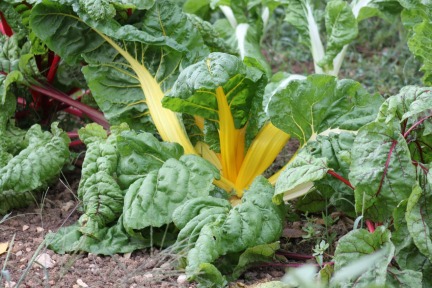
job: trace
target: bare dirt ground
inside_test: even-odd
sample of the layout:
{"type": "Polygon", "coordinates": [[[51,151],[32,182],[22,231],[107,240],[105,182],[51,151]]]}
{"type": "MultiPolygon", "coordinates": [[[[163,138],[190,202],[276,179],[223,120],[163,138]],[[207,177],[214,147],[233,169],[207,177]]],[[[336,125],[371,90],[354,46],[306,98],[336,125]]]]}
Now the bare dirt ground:
{"type": "MultiPolygon", "coordinates": [[[[4,222],[0,224],[0,244],[8,241],[11,253],[4,253],[0,255],[0,268],[2,272],[2,279],[0,287],[71,287],[75,288],[86,287],[131,287],[196,287],[195,283],[189,283],[185,281],[183,272],[176,269],[174,263],[176,257],[165,250],[148,250],[138,251],[128,254],[105,257],[86,253],[59,255],[46,248],[44,237],[48,232],[57,231],[60,227],[71,225],[81,216],[77,210],[79,204],[76,193],[79,180],[76,173],[64,176],[61,181],[46,191],[41,203],[27,208],[13,211],[4,222]]],[[[301,259],[291,259],[281,254],[274,263],[264,263],[245,272],[239,280],[230,284],[230,287],[253,287],[257,283],[280,279],[283,275],[288,263],[305,262],[301,259]]],[[[303,228],[307,223],[303,220],[288,223],[281,239],[281,248],[286,252],[312,255],[312,247],[317,244],[304,238],[306,233],[303,228]]],[[[277,160],[272,169],[278,169],[287,158],[294,153],[296,147],[287,147],[283,159],[277,160]]],[[[319,227],[320,219],[316,219],[315,221],[319,227]]],[[[347,231],[339,231],[338,235],[343,234],[347,231]]]]}

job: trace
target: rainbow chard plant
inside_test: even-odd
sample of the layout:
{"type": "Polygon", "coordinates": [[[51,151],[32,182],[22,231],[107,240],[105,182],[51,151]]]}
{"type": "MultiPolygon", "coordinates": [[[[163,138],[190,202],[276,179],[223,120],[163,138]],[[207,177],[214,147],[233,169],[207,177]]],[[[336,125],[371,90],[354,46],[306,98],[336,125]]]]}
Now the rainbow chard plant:
{"type": "Polygon", "coordinates": [[[77,224],[50,235],[50,247],[60,253],[82,250],[100,254],[124,253],[156,244],[162,246],[175,242],[176,250],[185,257],[185,268],[190,279],[196,279],[208,286],[226,284],[225,275],[237,276],[255,256],[261,259],[272,256],[283,228],[284,204],[274,201],[274,184],[279,173],[267,179],[260,175],[269,167],[293,133],[304,142],[325,130],[338,128],[356,130],[371,119],[379,105],[367,105],[379,101],[379,97],[365,92],[357,82],[338,80],[332,76],[318,75],[304,81],[295,81],[282,91],[274,88],[274,83],[267,85],[267,75],[258,60],[227,54],[230,50],[209,23],[183,13],[177,5],[169,1],[159,1],[150,7],[119,6],[116,16],[94,14],[82,5],[67,6],[45,0],[32,9],[30,24],[35,34],[51,49],[71,65],[84,63],[83,74],[99,107],[112,126],[110,135],[99,126],[92,124],[80,130],[80,137],[88,147],[78,193],[84,212],[77,224]],[[132,8],[132,15],[121,13],[132,8]],[[293,88],[296,96],[289,95],[293,88]]]}

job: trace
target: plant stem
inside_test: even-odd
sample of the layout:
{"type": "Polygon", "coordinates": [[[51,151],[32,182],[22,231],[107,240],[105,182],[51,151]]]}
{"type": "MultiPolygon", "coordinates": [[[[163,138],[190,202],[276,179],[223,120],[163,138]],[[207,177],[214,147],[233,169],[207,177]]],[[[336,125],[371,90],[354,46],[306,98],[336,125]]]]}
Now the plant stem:
{"type": "Polygon", "coordinates": [[[52,61],[47,75],[47,79],[48,83],[52,83],[53,81],[57,70],[58,64],[61,58],[56,54],[55,54],[52,61]]]}
{"type": "Polygon", "coordinates": [[[427,119],[432,117],[432,114],[429,115],[422,118],[411,126],[403,135],[404,138],[406,139],[410,132],[417,128],[420,125],[426,120],[427,120],[427,119]]]}
{"type": "Polygon", "coordinates": [[[341,181],[349,187],[354,190],[355,189],[349,181],[340,175],[336,173],[336,172],[332,170],[328,170],[327,173],[328,174],[336,178],[341,181]]]}
{"type": "MultiPolygon", "coordinates": [[[[285,267],[300,267],[305,265],[307,264],[303,263],[276,263],[266,262],[264,266],[268,266],[285,267]]],[[[334,262],[324,262],[323,261],[322,266],[329,265],[334,265],[334,262]]],[[[308,263],[307,265],[311,265],[319,267],[321,266],[318,264],[312,263],[308,263]]]]}
{"type": "Polygon", "coordinates": [[[0,12],[0,16],[1,20],[0,25],[0,32],[4,35],[8,36],[9,37],[13,35],[13,32],[2,12],[0,12]]]}
{"type": "Polygon", "coordinates": [[[303,260],[314,259],[314,257],[310,255],[300,254],[296,253],[292,253],[283,251],[279,251],[276,253],[287,257],[291,259],[299,260],[303,260]]]}
{"type": "Polygon", "coordinates": [[[71,141],[69,144],[69,147],[72,147],[81,145],[84,143],[80,140],[73,140],[75,141],[71,141]]]}
{"type": "Polygon", "coordinates": [[[383,173],[379,186],[378,190],[375,195],[377,196],[380,194],[382,186],[383,186],[384,179],[386,176],[390,162],[392,154],[398,142],[395,140],[392,141],[392,145],[390,148],[387,159],[385,165],[383,173]]]}
{"type": "Polygon", "coordinates": [[[366,220],[365,222],[368,229],[370,233],[373,233],[375,231],[375,227],[373,222],[369,220],[366,220]]]}
{"type": "Polygon", "coordinates": [[[30,88],[35,91],[67,104],[80,110],[92,120],[97,123],[104,127],[105,129],[109,129],[110,125],[101,112],[86,105],[80,102],[70,98],[68,95],[60,91],[59,91],[52,87],[43,87],[35,85],[31,85],[30,88]]]}

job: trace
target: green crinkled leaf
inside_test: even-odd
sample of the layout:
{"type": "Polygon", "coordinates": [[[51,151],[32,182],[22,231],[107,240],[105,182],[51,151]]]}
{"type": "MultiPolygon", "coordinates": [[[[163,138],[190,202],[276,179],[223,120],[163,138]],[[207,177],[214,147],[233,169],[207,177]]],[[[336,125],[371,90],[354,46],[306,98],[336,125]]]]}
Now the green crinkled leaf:
{"type": "Polygon", "coordinates": [[[119,183],[122,189],[126,189],[135,181],[146,176],[151,171],[160,169],[164,163],[166,161],[171,158],[179,159],[183,153],[183,149],[180,144],[174,143],[160,142],[151,133],[142,133],[138,134],[132,131],[131,132],[123,133],[117,137],[117,142],[118,152],[120,156],[119,163],[117,169],[119,183]]]}
{"type": "Polygon", "coordinates": [[[430,104],[432,100],[432,94],[429,92],[431,88],[425,87],[407,86],[402,88],[398,94],[391,97],[386,100],[381,107],[377,117],[376,121],[385,123],[390,127],[394,127],[393,129],[402,131],[405,137],[408,141],[412,159],[426,164],[432,160],[432,149],[430,145],[430,138],[429,136],[432,131],[432,122],[430,104]]]}
{"type": "Polygon", "coordinates": [[[0,214],[4,214],[16,204],[22,207],[23,203],[27,203],[33,196],[28,192],[38,189],[46,187],[60,172],[63,166],[69,159],[69,149],[68,145],[70,140],[67,136],[61,129],[57,128],[57,123],[53,123],[51,127],[52,134],[49,132],[42,132],[40,125],[34,125],[27,131],[25,143],[29,145],[6,163],[6,165],[0,168],[0,200],[1,205],[0,214]],[[13,193],[12,197],[9,196],[13,193]]]}
{"type": "Polygon", "coordinates": [[[83,128],[79,129],[78,133],[79,133],[80,140],[87,145],[94,142],[99,141],[103,141],[107,139],[108,135],[107,131],[100,125],[95,123],[90,123],[83,128]]]}
{"type": "Polygon", "coordinates": [[[407,287],[405,288],[414,287],[424,287],[422,284],[423,271],[405,270],[400,271],[394,267],[389,267],[388,270],[387,279],[386,283],[387,287],[407,287]]]}
{"type": "Polygon", "coordinates": [[[94,97],[98,105],[112,124],[126,122],[135,130],[155,131],[145,101],[145,97],[142,87],[148,85],[137,81],[137,65],[143,64],[164,91],[169,90],[177,77],[179,68],[184,67],[201,59],[209,53],[200,34],[196,33],[194,24],[187,15],[183,13],[176,3],[169,1],[158,1],[144,14],[138,17],[130,17],[129,25],[122,25],[113,18],[106,18],[96,21],[84,16],[80,20],[67,5],[58,5],[54,3],[45,2],[38,5],[33,9],[30,23],[36,34],[46,42],[47,46],[67,61],[74,64],[84,59],[89,65],[83,68],[83,72],[94,97]],[[117,41],[117,49],[121,49],[123,56],[101,37],[101,33],[117,41]],[[125,54],[138,63],[130,63],[123,58],[125,54]]]}
{"type": "Polygon", "coordinates": [[[238,279],[244,271],[246,271],[251,264],[258,262],[262,262],[271,261],[274,256],[276,251],[280,248],[279,242],[273,242],[275,243],[258,245],[254,247],[251,247],[247,249],[240,255],[237,266],[234,269],[231,276],[232,279],[238,279]]]}
{"type": "Polygon", "coordinates": [[[372,233],[369,232],[363,229],[354,230],[345,235],[338,241],[338,245],[336,248],[334,259],[335,263],[334,267],[336,273],[347,266],[364,256],[373,254],[380,250],[381,256],[375,260],[373,265],[369,265],[369,269],[365,272],[358,276],[350,282],[339,282],[335,287],[344,287],[353,285],[355,282],[355,287],[386,287],[387,267],[390,263],[394,254],[395,248],[390,240],[391,234],[384,226],[380,226],[372,233]]]}
{"type": "MultiPolygon", "coordinates": [[[[356,134],[343,132],[336,134],[331,132],[329,135],[319,135],[315,141],[309,141],[303,149],[314,159],[323,158],[326,163],[326,175],[314,181],[314,185],[315,189],[296,201],[296,208],[303,211],[316,212],[324,211],[330,205],[335,207],[340,211],[347,213],[352,213],[354,209],[354,194],[352,189],[345,183],[333,176],[329,175],[328,170],[330,169],[335,173],[348,180],[348,178],[351,161],[351,150],[356,134]]],[[[289,164],[288,167],[296,162],[295,158],[293,162],[289,164]]]]}
{"type": "Polygon", "coordinates": [[[78,196],[83,202],[84,212],[79,221],[81,225],[80,231],[85,234],[94,237],[103,228],[117,219],[122,214],[123,206],[123,200],[125,192],[122,190],[117,182],[116,172],[119,160],[119,157],[115,141],[117,136],[117,132],[129,129],[126,127],[113,127],[112,134],[108,137],[106,132],[99,124],[90,124],[79,130],[79,134],[82,139],[87,145],[87,149],[86,156],[83,162],[82,174],[78,190],[78,196]]]}
{"type": "MultiPolygon", "coordinates": [[[[276,241],[282,232],[283,206],[278,206],[272,203],[271,199],[274,191],[273,187],[269,184],[265,178],[259,177],[253,183],[250,188],[244,195],[242,199],[242,203],[236,206],[223,215],[221,212],[214,222],[208,221],[209,213],[210,209],[208,208],[202,210],[206,217],[202,220],[207,222],[200,231],[193,231],[199,234],[194,247],[188,251],[186,273],[193,278],[200,274],[200,277],[206,277],[200,267],[205,263],[210,264],[219,257],[228,253],[236,253],[251,247],[276,241]]],[[[194,211],[188,217],[199,217],[201,213],[201,208],[195,209],[191,207],[194,211]]],[[[178,215],[179,211],[184,210],[190,203],[186,202],[176,210],[174,215],[178,215]]],[[[204,198],[193,203],[199,207],[204,207],[200,202],[209,202],[204,198]]],[[[228,203],[226,200],[219,199],[215,202],[219,207],[224,206],[223,202],[228,203]]]]}
{"type": "Polygon", "coordinates": [[[352,156],[351,171],[348,178],[355,189],[356,211],[360,214],[363,210],[366,216],[374,221],[383,221],[389,217],[392,213],[394,208],[403,200],[409,197],[416,180],[416,175],[414,167],[411,163],[411,155],[404,137],[390,126],[377,122],[373,122],[366,125],[360,129],[356,137],[352,150],[352,156]]]}
{"type": "Polygon", "coordinates": [[[219,174],[218,170],[208,162],[198,156],[190,155],[184,155],[179,160],[173,159],[169,159],[157,170],[152,171],[142,178],[134,182],[129,188],[125,195],[124,212],[124,227],[128,230],[134,229],[138,230],[149,226],[156,227],[160,227],[173,221],[172,214],[177,207],[189,199],[208,195],[209,191],[212,186],[212,182],[219,174]]]}
{"type": "Polygon", "coordinates": [[[92,19],[97,20],[105,19],[114,17],[116,13],[114,6],[110,3],[112,1],[106,0],[97,0],[91,1],[79,0],[79,4],[81,9],[85,10],[92,19]]]}
{"type": "Polygon", "coordinates": [[[215,266],[209,263],[203,263],[199,265],[199,272],[197,273],[196,280],[198,283],[198,287],[207,288],[207,287],[214,288],[221,287],[225,287],[228,283],[224,276],[221,273],[215,266]]]}
{"type": "Polygon", "coordinates": [[[334,1],[330,1],[326,7],[325,20],[327,36],[327,49],[324,58],[318,63],[322,66],[327,66],[331,69],[333,69],[333,60],[342,50],[345,45],[349,44],[357,37],[358,33],[357,20],[350,6],[347,2],[339,0],[334,1]]]}
{"type": "Polygon", "coordinates": [[[124,192],[122,191],[112,175],[103,170],[100,170],[89,177],[84,181],[80,182],[79,188],[85,214],[80,217],[79,222],[81,225],[81,232],[96,238],[95,234],[101,229],[116,220],[121,215],[123,210],[124,192]]]}
{"type": "MultiPolygon", "coordinates": [[[[427,111],[429,105],[425,103],[424,111],[418,104],[422,104],[423,101],[430,97],[429,88],[423,88],[415,86],[404,86],[398,94],[390,97],[382,104],[379,110],[376,120],[377,121],[386,123],[399,122],[412,116],[422,112],[427,111]],[[416,101],[420,98],[419,102],[416,101]],[[410,106],[414,104],[414,106],[410,106]]],[[[412,125],[412,119],[411,122],[412,125]]]]}
{"type": "Polygon", "coordinates": [[[175,209],[172,216],[174,224],[180,229],[180,232],[177,239],[178,244],[182,248],[192,247],[200,234],[201,229],[206,225],[214,222],[218,222],[218,218],[223,218],[228,213],[231,208],[230,204],[227,200],[213,197],[197,197],[188,201],[187,201],[182,205],[175,209]]]}
{"type": "Polygon", "coordinates": [[[413,241],[421,253],[425,256],[432,262],[432,247],[431,232],[429,226],[432,221],[432,211],[430,205],[430,198],[432,194],[431,179],[432,181],[432,174],[430,171],[426,177],[421,177],[427,182],[423,187],[416,185],[412,191],[407,203],[406,218],[407,226],[413,241]]]}
{"type": "Polygon", "coordinates": [[[395,255],[395,259],[401,269],[406,270],[421,271],[423,275],[418,278],[422,278],[423,287],[428,287],[432,285],[432,280],[429,276],[432,272],[432,264],[427,257],[420,252],[414,242],[413,238],[408,230],[406,218],[406,211],[408,199],[400,204],[394,211],[393,215],[395,227],[395,231],[392,234],[392,241],[396,248],[395,255]]]}
{"type": "Polygon", "coordinates": [[[326,158],[316,158],[309,154],[307,150],[303,149],[288,166],[284,169],[275,185],[275,194],[272,200],[278,203],[282,203],[284,196],[289,197],[288,199],[296,198],[305,194],[313,187],[313,182],[321,179],[326,176],[327,172],[329,169],[326,158]]]}
{"type": "Polygon", "coordinates": [[[40,125],[33,125],[28,131],[26,137],[29,145],[16,156],[4,167],[0,171],[0,191],[5,190],[13,190],[17,192],[23,192],[36,189],[47,185],[50,180],[58,174],[63,166],[69,160],[69,148],[68,150],[69,138],[61,130],[57,128],[57,124],[52,124],[52,133],[42,131],[40,125]]]}
{"type": "Polygon", "coordinates": [[[338,80],[334,77],[325,75],[311,75],[305,80],[295,80],[290,82],[286,88],[275,93],[271,99],[268,108],[268,114],[272,122],[275,126],[299,139],[302,145],[308,141],[312,136],[332,128],[336,128],[348,130],[357,130],[363,125],[370,122],[374,119],[380,105],[382,101],[379,95],[369,95],[359,83],[351,80],[338,80]]]}
{"type": "Polygon", "coordinates": [[[95,234],[95,238],[83,235],[80,231],[80,227],[77,223],[73,225],[59,229],[56,233],[49,233],[46,237],[48,244],[48,248],[53,250],[57,253],[61,254],[74,252],[83,251],[95,254],[110,255],[118,253],[128,253],[140,249],[146,248],[151,246],[151,241],[146,239],[131,236],[126,233],[122,225],[121,217],[114,226],[102,228],[95,234]]]}
{"type": "MultiPolygon", "coordinates": [[[[0,138],[0,142],[8,142],[7,138],[3,137],[6,130],[11,119],[14,116],[16,107],[16,101],[15,97],[10,94],[6,94],[5,97],[4,102],[0,104],[0,136],[3,136],[0,138]]],[[[23,142],[19,142],[17,143],[21,143],[23,142]]]]}
{"type": "Polygon", "coordinates": [[[206,119],[214,121],[218,121],[218,106],[215,92],[218,87],[222,87],[227,98],[227,101],[233,115],[236,128],[240,128],[246,123],[250,116],[250,111],[253,101],[261,99],[262,95],[256,95],[256,91],[263,74],[257,69],[247,66],[238,58],[232,55],[221,53],[211,53],[207,58],[199,62],[184,69],[170,92],[163,98],[163,105],[171,110],[200,116],[206,119]]]}
{"type": "Polygon", "coordinates": [[[6,99],[6,95],[9,89],[9,87],[12,83],[19,82],[23,81],[23,76],[21,72],[16,70],[12,71],[6,75],[0,74],[0,104],[4,104],[6,99]]]}
{"type": "Polygon", "coordinates": [[[408,41],[408,45],[410,50],[414,55],[422,60],[423,64],[421,69],[424,73],[423,82],[427,85],[432,85],[432,51],[428,48],[432,46],[432,39],[430,36],[432,33],[432,22],[431,24],[432,14],[430,17],[425,19],[422,23],[418,24],[413,27],[413,34],[408,41]]]}
{"type": "MultiPolygon", "coordinates": [[[[83,73],[99,107],[104,113],[104,115],[111,123],[116,124],[127,122],[131,128],[139,130],[151,131],[155,130],[153,124],[147,114],[148,109],[145,103],[142,89],[137,78],[131,76],[132,71],[128,71],[124,69],[113,69],[109,63],[106,65],[94,65],[90,64],[82,69],[83,73]]],[[[121,65],[119,63],[115,65],[121,65]]]]}

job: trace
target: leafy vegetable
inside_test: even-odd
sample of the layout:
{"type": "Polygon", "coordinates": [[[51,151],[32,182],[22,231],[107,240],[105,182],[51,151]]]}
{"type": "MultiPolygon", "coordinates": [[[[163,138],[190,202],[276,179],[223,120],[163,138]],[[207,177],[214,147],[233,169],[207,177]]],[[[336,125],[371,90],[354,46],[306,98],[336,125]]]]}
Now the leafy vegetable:
{"type": "MultiPolygon", "coordinates": [[[[179,144],[159,142],[155,137],[148,133],[137,133],[128,129],[127,125],[113,126],[109,136],[98,124],[90,124],[79,131],[81,137],[88,147],[83,166],[82,176],[77,194],[83,202],[84,213],[79,220],[79,225],[65,228],[55,235],[50,236],[51,247],[59,253],[80,250],[101,254],[124,253],[149,246],[154,239],[148,238],[145,229],[154,227],[157,235],[157,228],[172,223],[172,214],[175,209],[189,199],[207,196],[213,187],[212,183],[214,178],[219,176],[218,170],[205,160],[195,155],[182,155],[183,151],[179,144]]],[[[159,232],[164,233],[165,228],[159,232]]]]}
{"type": "MultiPolygon", "coordinates": [[[[69,139],[63,131],[57,127],[57,124],[53,124],[51,128],[52,133],[42,131],[39,125],[32,126],[27,132],[24,141],[27,146],[16,155],[9,154],[5,160],[4,155],[10,151],[7,147],[0,145],[0,155],[2,155],[0,163],[0,214],[4,214],[12,208],[22,207],[33,201],[34,197],[32,191],[47,187],[56,177],[60,172],[62,168],[69,160],[69,148],[68,150],[69,139]]],[[[12,134],[0,131],[1,138],[10,136],[12,134]]]]}
{"type": "MultiPolygon", "coordinates": [[[[180,235],[190,235],[190,237],[197,237],[196,242],[191,246],[186,246],[187,254],[186,274],[192,279],[198,276],[202,278],[221,277],[213,267],[213,262],[223,255],[239,252],[249,247],[273,242],[278,239],[282,231],[282,223],[284,207],[273,204],[271,200],[274,190],[264,177],[259,177],[253,183],[242,199],[242,203],[231,209],[228,200],[209,198],[197,198],[188,201],[174,211],[174,222],[180,230],[180,235]],[[189,223],[195,223],[194,227],[189,223]]],[[[178,242],[181,248],[183,242],[178,242]]]]}

